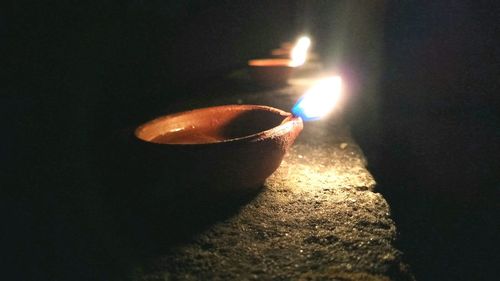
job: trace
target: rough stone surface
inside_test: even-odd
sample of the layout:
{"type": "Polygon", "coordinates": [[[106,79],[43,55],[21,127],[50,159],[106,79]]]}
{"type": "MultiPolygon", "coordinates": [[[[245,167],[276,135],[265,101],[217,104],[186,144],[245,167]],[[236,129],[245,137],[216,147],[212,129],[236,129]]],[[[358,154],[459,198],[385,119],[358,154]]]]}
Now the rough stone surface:
{"type": "MultiPolygon", "coordinates": [[[[253,200],[244,206],[232,217],[216,223],[186,243],[170,249],[159,257],[153,259],[139,279],[145,280],[413,280],[401,259],[401,254],[393,245],[396,235],[396,228],[390,217],[389,207],[383,196],[373,191],[376,182],[365,167],[366,163],[360,148],[353,142],[348,129],[337,121],[325,121],[306,124],[303,132],[285,158],[279,169],[267,180],[263,189],[253,200]]],[[[230,103],[232,99],[247,103],[264,103],[276,106],[289,106],[298,95],[298,88],[291,87],[280,91],[258,93],[221,100],[220,103],[230,103]]]]}

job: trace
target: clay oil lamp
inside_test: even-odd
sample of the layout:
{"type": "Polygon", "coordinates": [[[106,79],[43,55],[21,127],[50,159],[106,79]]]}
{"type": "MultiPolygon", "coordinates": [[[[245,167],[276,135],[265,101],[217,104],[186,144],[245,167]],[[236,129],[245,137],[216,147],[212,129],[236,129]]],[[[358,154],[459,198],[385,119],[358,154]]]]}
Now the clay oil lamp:
{"type": "Polygon", "coordinates": [[[274,57],[285,58],[289,58],[290,56],[291,50],[292,50],[294,46],[293,43],[289,42],[285,42],[280,45],[280,48],[274,49],[271,51],[271,55],[274,57]]]}
{"type": "Polygon", "coordinates": [[[163,167],[168,173],[172,183],[189,188],[208,188],[216,192],[239,192],[258,187],[278,168],[285,153],[299,134],[303,127],[301,118],[284,111],[272,107],[256,105],[225,105],[192,110],[159,117],[140,126],[135,130],[135,135],[142,146],[141,152],[149,155],[150,165],[163,167]]]}
{"type": "Polygon", "coordinates": [[[286,85],[288,80],[292,73],[293,68],[291,65],[291,60],[289,59],[269,58],[271,59],[258,59],[250,60],[248,63],[250,70],[250,74],[253,80],[259,85],[265,87],[277,87],[286,85]]]}
{"type": "Polygon", "coordinates": [[[237,194],[258,188],[279,166],[287,150],[292,144],[303,128],[303,120],[315,120],[324,115],[334,106],[340,92],[340,77],[320,81],[307,92],[293,108],[293,114],[276,108],[260,105],[225,105],[198,109],[162,116],[137,127],[135,131],[135,141],[144,160],[144,164],[161,169],[154,170],[165,174],[170,183],[178,188],[221,194],[237,194]]]}
{"type": "Polygon", "coordinates": [[[292,73],[294,68],[298,67],[304,64],[307,58],[307,53],[311,43],[310,39],[304,36],[299,39],[293,48],[281,50],[281,53],[288,52],[290,58],[276,58],[256,59],[248,61],[251,76],[254,81],[258,84],[265,87],[276,87],[286,85],[292,73]]]}

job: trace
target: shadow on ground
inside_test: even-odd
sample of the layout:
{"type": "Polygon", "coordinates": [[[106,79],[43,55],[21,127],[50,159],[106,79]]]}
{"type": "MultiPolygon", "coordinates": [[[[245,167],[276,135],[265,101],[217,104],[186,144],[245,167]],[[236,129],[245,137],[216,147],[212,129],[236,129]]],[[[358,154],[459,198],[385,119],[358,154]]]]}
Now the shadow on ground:
{"type": "MultiPolygon", "coordinates": [[[[53,150],[52,153],[59,152],[62,164],[48,166],[46,172],[42,169],[35,170],[28,176],[22,176],[23,170],[19,170],[16,174],[20,188],[7,191],[11,195],[2,201],[3,221],[10,227],[2,235],[2,241],[6,242],[2,266],[6,269],[5,276],[21,280],[135,280],[135,274],[150,257],[156,256],[171,247],[182,244],[206,228],[237,213],[241,207],[254,198],[260,190],[230,198],[215,197],[208,192],[187,192],[160,181],[146,181],[142,174],[123,165],[122,158],[114,158],[110,152],[113,148],[113,143],[84,152],[94,156],[92,170],[87,170],[82,162],[73,162],[75,155],[63,154],[64,150],[53,150]],[[152,189],[165,189],[169,196],[157,196],[151,193],[152,189]]],[[[205,186],[199,189],[209,190],[211,186],[205,186]]],[[[43,161],[41,167],[49,162],[43,161]]]]}

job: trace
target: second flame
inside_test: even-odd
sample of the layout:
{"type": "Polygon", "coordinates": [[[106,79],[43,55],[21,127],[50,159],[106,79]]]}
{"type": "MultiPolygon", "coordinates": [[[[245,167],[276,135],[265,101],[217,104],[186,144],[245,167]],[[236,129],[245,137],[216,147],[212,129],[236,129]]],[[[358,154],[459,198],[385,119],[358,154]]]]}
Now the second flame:
{"type": "Polygon", "coordinates": [[[311,40],[306,36],[304,36],[299,38],[297,42],[293,48],[291,52],[291,61],[290,66],[295,67],[301,66],[302,65],[306,62],[307,58],[308,50],[311,44],[311,40]]]}

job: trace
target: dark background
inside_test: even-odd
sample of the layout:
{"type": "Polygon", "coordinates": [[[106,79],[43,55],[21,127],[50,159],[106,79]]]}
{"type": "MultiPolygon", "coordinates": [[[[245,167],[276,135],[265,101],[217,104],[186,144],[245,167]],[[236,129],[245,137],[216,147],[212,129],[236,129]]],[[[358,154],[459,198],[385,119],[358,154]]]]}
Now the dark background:
{"type": "Polygon", "coordinates": [[[170,104],[186,99],[213,95],[206,88],[224,85],[226,92],[243,90],[223,79],[229,71],[245,66],[247,59],[264,56],[283,41],[292,41],[301,33],[310,33],[326,67],[340,72],[350,84],[351,90],[346,116],[355,137],[367,155],[370,169],[379,183],[378,190],[389,200],[400,234],[399,245],[419,280],[492,280],[495,276],[499,230],[499,121],[498,76],[500,49],[496,43],[499,32],[497,4],[492,1],[135,1],[44,1],[3,3],[0,10],[1,106],[3,139],[1,143],[2,229],[0,236],[3,247],[0,262],[16,280],[65,279],[117,279],[133,276],[131,263],[136,262],[136,249],[122,237],[106,204],[107,185],[98,167],[106,150],[103,141],[116,131],[132,126],[164,112],[170,104]]]}

